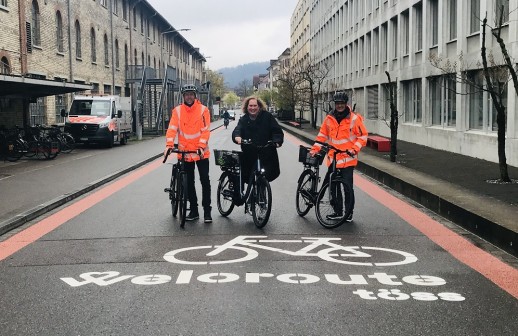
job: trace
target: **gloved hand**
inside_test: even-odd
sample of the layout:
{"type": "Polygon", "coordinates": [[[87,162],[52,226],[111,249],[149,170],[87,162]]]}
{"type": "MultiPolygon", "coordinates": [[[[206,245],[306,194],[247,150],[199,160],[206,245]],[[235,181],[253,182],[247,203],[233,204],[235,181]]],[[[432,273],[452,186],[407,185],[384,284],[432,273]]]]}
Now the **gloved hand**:
{"type": "Polygon", "coordinates": [[[204,156],[204,150],[200,148],[197,149],[197,153],[203,160],[204,156]]]}

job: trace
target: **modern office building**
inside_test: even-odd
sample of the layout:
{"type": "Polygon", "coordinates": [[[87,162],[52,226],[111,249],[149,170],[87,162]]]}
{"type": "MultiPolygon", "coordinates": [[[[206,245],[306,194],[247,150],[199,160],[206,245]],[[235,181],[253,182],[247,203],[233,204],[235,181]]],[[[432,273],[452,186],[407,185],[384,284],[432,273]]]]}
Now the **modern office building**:
{"type": "Polygon", "coordinates": [[[112,94],[132,97],[135,121],[140,123],[145,131],[159,131],[168,115],[164,111],[174,104],[176,90],[181,83],[192,83],[202,87],[205,75],[204,71],[205,57],[181,34],[189,27],[174,27],[145,0],[0,0],[0,125],[8,126],[58,123],[62,121],[60,110],[69,106],[72,92],[107,95],[112,94]]]}
{"type": "MultiPolygon", "coordinates": [[[[358,112],[364,116],[369,132],[390,136],[388,98],[388,71],[395,86],[397,108],[400,115],[398,138],[407,141],[488,160],[498,162],[496,110],[486,86],[482,70],[481,48],[483,43],[482,22],[487,12],[488,26],[495,28],[502,12],[501,34],[516,70],[518,57],[518,0],[326,0],[300,0],[292,16],[291,47],[292,63],[307,59],[333,64],[333,69],[325,81],[321,100],[326,103],[336,90],[346,90],[358,112]],[[439,67],[432,65],[432,59],[440,60],[439,67]]],[[[518,166],[518,97],[510,77],[502,75],[498,81],[504,91],[503,102],[506,107],[506,152],[508,165],[518,166]]],[[[488,56],[494,60],[493,66],[503,64],[502,52],[489,27],[485,35],[488,56]]],[[[319,123],[325,114],[320,104],[319,123]]]]}

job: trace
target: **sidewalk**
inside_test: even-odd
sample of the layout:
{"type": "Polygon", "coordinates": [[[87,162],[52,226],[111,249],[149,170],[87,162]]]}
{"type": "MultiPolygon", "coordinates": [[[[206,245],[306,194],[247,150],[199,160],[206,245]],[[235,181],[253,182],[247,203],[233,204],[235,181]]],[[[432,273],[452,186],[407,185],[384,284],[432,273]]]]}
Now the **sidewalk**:
{"type": "MultiPolygon", "coordinates": [[[[360,154],[357,170],[378,181],[440,215],[472,232],[513,255],[518,256],[518,183],[510,184],[498,184],[485,182],[499,178],[499,165],[495,163],[398,140],[398,157],[396,163],[390,162],[389,153],[377,151],[368,147],[363,148],[360,154]]],[[[318,132],[306,124],[299,129],[280,122],[282,129],[312,144],[318,132]]],[[[518,168],[509,166],[509,174],[512,179],[518,179],[518,168]]]]}

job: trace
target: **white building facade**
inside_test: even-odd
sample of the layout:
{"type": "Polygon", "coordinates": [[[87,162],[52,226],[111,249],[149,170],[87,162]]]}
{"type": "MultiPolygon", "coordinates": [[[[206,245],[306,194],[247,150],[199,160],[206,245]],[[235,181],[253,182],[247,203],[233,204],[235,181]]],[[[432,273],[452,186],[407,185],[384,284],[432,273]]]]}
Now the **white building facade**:
{"type": "MultiPolygon", "coordinates": [[[[504,8],[502,35],[515,66],[518,59],[518,0],[300,0],[292,19],[292,53],[299,59],[306,57],[300,53],[309,38],[309,58],[334,63],[332,72],[325,82],[323,100],[329,100],[334,91],[345,90],[349,93],[351,106],[356,105],[356,111],[363,115],[369,132],[390,136],[386,70],[396,86],[399,119],[398,138],[402,140],[492,161],[498,163],[496,111],[488,93],[462,81],[458,81],[431,64],[430,56],[435,55],[444,61],[457,62],[456,76],[464,75],[483,86],[485,82],[481,71],[482,21],[487,12],[488,25],[496,27],[497,8],[504,8]],[[300,21],[307,16],[306,7],[310,16],[309,33],[301,30],[294,17],[300,21]],[[298,30],[295,36],[293,26],[298,30]]],[[[518,104],[516,92],[511,81],[507,85],[506,100],[506,147],[507,163],[518,167],[518,104]]],[[[486,34],[486,45],[488,53],[493,55],[497,64],[503,64],[502,53],[489,28],[486,34]]],[[[319,122],[323,119],[325,111],[320,111],[319,122]]]]}

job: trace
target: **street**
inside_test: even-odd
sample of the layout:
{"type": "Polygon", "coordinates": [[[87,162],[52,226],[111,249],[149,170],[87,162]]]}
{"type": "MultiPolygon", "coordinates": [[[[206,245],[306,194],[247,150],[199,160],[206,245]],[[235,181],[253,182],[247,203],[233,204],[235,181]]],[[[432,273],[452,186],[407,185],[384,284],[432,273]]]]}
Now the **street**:
{"type": "MultiPolygon", "coordinates": [[[[516,335],[518,325],[518,270],[471,243],[465,236],[449,229],[444,220],[358,173],[355,177],[356,204],[353,221],[329,231],[318,224],[313,208],[304,218],[297,215],[294,202],[297,180],[303,168],[297,161],[300,140],[285,133],[285,144],[279,149],[281,176],[272,183],[273,207],[268,224],[262,229],[256,228],[250,215],[244,213],[244,206],[236,207],[228,217],[219,216],[216,204],[217,181],[221,171],[210,156],[210,171],[212,191],[213,223],[188,222],[183,230],[171,215],[171,206],[164,188],[168,187],[172,160],[165,164],[159,158],[19,228],[0,237],[0,335],[385,335],[516,335]]],[[[220,127],[211,132],[211,149],[239,149],[229,137],[238,120],[231,122],[228,129],[220,127]]],[[[130,145],[117,152],[112,152],[111,163],[131,158],[130,145]]],[[[75,168],[77,177],[102,166],[78,164],[75,168]]],[[[63,177],[63,187],[76,174],[63,177]]],[[[153,147],[148,150],[149,157],[160,152],[153,147]]],[[[201,201],[201,189],[197,175],[198,197],[201,201]]],[[[122,168],[131,162],[123,161],[122,168]]]]}

